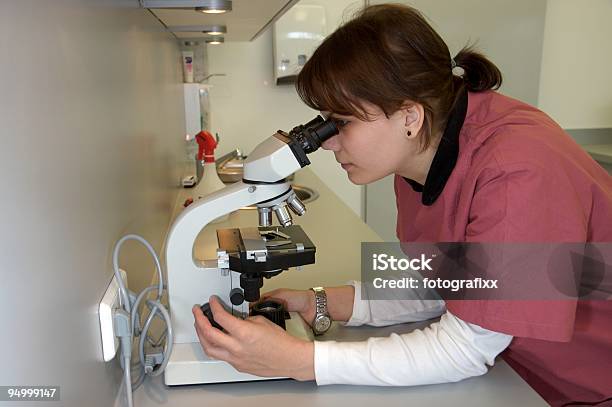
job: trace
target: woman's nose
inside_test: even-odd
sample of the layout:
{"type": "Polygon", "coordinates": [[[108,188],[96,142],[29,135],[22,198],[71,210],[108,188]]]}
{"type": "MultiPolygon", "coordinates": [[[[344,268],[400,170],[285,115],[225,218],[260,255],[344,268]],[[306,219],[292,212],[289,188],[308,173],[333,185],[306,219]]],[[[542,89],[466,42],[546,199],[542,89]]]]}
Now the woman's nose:
{"type": "Polygon", "coordinates": [[[338,135],[335,135],[325,141],[321,144],[321,147],[326,150],[337,151],[339,151],[340,148],[339,137],[338,135]]]}

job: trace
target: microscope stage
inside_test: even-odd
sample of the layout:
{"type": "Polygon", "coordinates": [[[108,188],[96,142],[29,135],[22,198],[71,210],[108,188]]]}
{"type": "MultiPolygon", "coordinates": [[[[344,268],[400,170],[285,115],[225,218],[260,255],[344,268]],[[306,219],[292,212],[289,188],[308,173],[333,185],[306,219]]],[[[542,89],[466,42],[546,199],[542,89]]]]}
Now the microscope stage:
{"type": "Polygon", "coordinates": [[[220,249],[226,251],[229,256],[229,269],[240,273],[261,273],[274,270],[285,270],[291,267],[295,267],[314,263],[316,249],[314,245],[299,225],[292,225],[285,227],[270,227],[221,229],[217,231],[217,237],[220,249]]]}

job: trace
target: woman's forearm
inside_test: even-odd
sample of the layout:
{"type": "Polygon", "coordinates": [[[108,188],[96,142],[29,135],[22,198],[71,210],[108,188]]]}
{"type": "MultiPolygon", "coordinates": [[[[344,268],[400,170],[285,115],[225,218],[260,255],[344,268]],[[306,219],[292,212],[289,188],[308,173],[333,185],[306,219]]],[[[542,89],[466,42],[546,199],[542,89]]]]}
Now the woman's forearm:
{"type": "Polygon", "coordinates": [[[367,292],[367,284],[365,287],[360,281],[353,281],[349,284],[353,289],[353,304],[348,319],[338,321],[347,321],[348,325],[353,326],[358,326],[366,324],[373,326],[386,326],[401,323],[421,321],[438,317],[445,311],[445,304],[443,300],[437,300],[425,299],[429,295],[420,290],[408,290],[403,293],[402,298],[376,299],[370,300],[367,292]]]}
{"type": "MultiPolygon", "coordinates": [[[[348,321],[351,317],[353,311],[354,295],[355,297],[354,288],[352,285],[344,285],[346,286],[328,287],[325,288],[327,299],[328,311],[332,320],[337,321],[344,322],[348,321]]],[[[313,302],[314,300],[314,292],[313,294],[313,302]]]]}
{"type": "Polygon", "coordinates": [[[452,382],[483,374],[487,371],[487,365],[493,366],[495,357],[507,347],[512,340],[512,336],[488,330],[461,320],[447,312],[439,321],[424,329],[401,335],[393,334],[388,337],[371,338],[367,341],[355,342],[314,341],[314,355],[315,375],[317,384],[337,384],[407,386],[452,382]]]}

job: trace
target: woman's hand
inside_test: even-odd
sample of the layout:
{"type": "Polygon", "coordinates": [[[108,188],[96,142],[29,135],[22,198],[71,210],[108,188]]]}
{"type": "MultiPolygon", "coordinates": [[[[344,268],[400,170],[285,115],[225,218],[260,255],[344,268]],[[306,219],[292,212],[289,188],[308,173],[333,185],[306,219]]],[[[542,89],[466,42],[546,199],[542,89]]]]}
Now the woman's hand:
{"type": "Polygon", "coordinates": [[[207,355],[213,358],[225,361],[241,372],[248,373],[263,377],[290,377],[301,381],[314,380],[314,344],[294,337],[278,326],[262,316],[250,317],[244,320],[235,317],[226,311],[215,296],[211,296],[209,302],[214,319],[226,332],[214,328],[198,306],[194,306],[192,310],[195,318],[195,326],[198,337],[203,348],[207,355]]]}
{"type": "Polygon", "coordinates": [[[261,295],[260,302],[264,300],[274,300],[283,304],[286,311],[298,312],[304,321],[310,325],[313,321],[315,316],[315,300],[314,291],[310,290],[298,290],[282,288],[267,292],[261,295]]]}
{"type": "MultiPolygon", "coordinates": [[[[282,303],[287,311],[293,311],[298,312],[304,321],[311,325],[314,319],[316,311],[315,298],[314,290],[297,290],[281,288],[262,294],[262,300],[268,299],[275,300],[282,303]]],[[[345,285],[336,287],[325,287],[328,311],[332,320],[340,322],[347,322],[352,316],[355,293],[353,285],[345,285]]]]}

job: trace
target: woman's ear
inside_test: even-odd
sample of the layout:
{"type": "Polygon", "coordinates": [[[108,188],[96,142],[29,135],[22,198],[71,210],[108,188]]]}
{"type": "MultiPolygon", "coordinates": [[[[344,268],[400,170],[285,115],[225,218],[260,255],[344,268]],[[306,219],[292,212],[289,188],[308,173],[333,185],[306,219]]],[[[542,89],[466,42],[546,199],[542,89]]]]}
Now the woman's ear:
{"type": "Polygon", "coordinates": [[[408,138],[416,138],[420,132],[424,122],[424,109],[422,105],[418,103],[412,103],[408,104],[405,104],[402,108],[405,114],[405,122],[404,124],[406,136],[408,138]]]}

